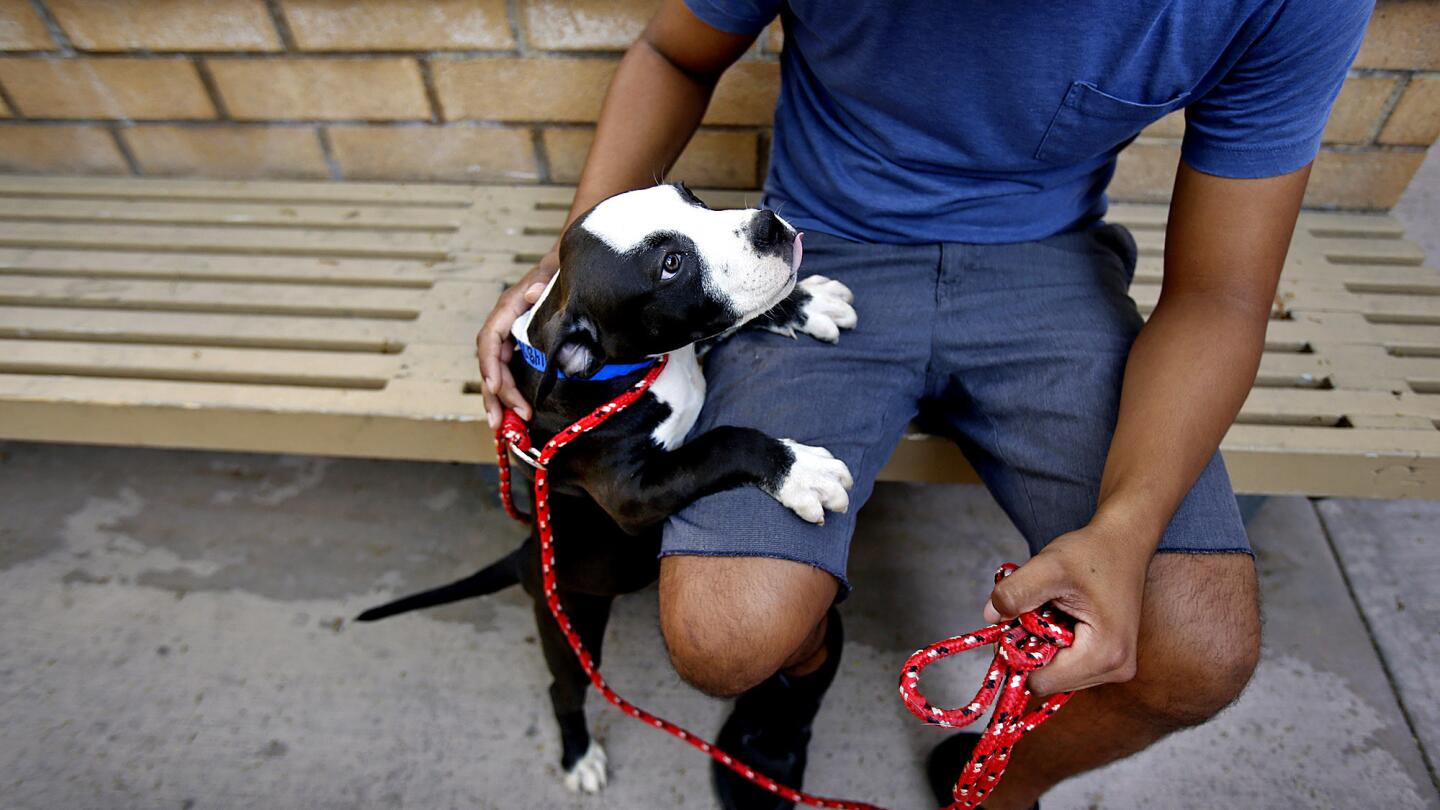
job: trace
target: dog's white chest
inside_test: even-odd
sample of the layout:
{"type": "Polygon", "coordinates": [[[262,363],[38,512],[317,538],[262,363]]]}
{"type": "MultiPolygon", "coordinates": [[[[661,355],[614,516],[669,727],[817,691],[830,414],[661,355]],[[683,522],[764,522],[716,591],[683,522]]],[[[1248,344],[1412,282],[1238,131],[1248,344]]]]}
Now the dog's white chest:
{"type": "Polygon", "coordinates": [[[667,365],[649,390],[659,401],[669,406],[671,413],[655,427],[651,435],[656,444],[667,450],[672,450],[682,444],[695,423],[703,405],[706,389],[706,384],[692,344],[671,353],[667,365]]]}

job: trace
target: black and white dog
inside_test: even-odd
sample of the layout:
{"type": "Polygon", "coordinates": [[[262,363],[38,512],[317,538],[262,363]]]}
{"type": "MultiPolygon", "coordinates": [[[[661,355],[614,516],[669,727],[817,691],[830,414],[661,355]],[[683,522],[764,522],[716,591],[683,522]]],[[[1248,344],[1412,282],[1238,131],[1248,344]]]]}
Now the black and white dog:
{"type": "MultiPolygon", "coordinates": [[[[642,588],[657,578],[661,523],[682,507],[703,495],[740,486],[758,486],[806,521],[821,523],[825,510],[845,512],[852,479],[846,465],[824,450],[742,427],[720,426],[685,441],[701,410],[706,386],[696,354],[709,342],[747,325],[833,342],[857,321],[847,287],[818,275],[796,282],[802,251],[801,235],[771,210],[712,210],[678,183],[625,193],[606,199],[574,222],[561,239],[559,269],[536,304],[512,329],[518,348],[509,364],[520,389],[535,408],[529,431],[535,447],[635,384],[660,354],[669,354],[668,364],[642,398],[557,454],[551,464],[551,504],[561,601],[597,664],[613,597],[642,588]]],[[[367,611],[360,622],[491,593],[519,582],[532,597],[542,648],[553,677],[550,694],[561,733],[564,780],[569,789],[596,792],[606,783],[605,751],[589,735],[582,707],[588,680],[542,601],[537,537],[532,537],[515,551],[469,578],[367,611]]]]}

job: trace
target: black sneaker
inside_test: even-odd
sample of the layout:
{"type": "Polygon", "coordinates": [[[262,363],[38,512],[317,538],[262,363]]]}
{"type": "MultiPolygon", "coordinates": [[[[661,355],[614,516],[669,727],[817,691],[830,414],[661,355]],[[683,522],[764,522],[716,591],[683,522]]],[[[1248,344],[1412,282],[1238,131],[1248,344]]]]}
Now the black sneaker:
{"type": "MultiPolygon", "coordinates": [[[[817,671],[798,677],[778,673],[740,696],[716,741],[721,749],[786,786],[801,789],[814,718],[838,668],[843,644],[843,630],[839,614],[833,607],[828,614],[825,642],[827,657],[817,671]]],[[[790,810],[795,804],[754,785],[722,764],[712,761],[712,778],[717,799],[724,810],[790,810]]]]}
{"type": "MultiPolygon", "coordinates": [[[[958,732],[938,744],[931,752],[927,760],[927,777],[933,793],[941,807],[947,807],[954,803],[953,792],[962,770],[969,761],[982,735],[972,732],[958,732]]],[[[1039,810],[1038,801],[1029,810],[1039,810]]]]}

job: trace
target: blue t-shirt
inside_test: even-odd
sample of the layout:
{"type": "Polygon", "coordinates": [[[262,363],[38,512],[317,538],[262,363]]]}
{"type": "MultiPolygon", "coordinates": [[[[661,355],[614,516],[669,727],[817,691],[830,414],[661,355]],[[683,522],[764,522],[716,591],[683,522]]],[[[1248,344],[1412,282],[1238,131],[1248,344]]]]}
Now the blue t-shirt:
{"type": "Polygon", "coordinates": [[[1148,124],[1183,106],[1187,123],[1182,152],[1185,163],[1206,174],[1246,178],[1276,176],[1301,168],[1316,157],[1324,124],[1361,40],[1374,0],[1132,0],[1128,2],[1032,2],[998,0],[685,0],[700,20],[722,31],[753,35],[782,13],[785,38],[766,199],[796,225],[859,240],[895,243],[1024,241],[1083,226],[1103,216],[1117,152],[1148,124]]]}

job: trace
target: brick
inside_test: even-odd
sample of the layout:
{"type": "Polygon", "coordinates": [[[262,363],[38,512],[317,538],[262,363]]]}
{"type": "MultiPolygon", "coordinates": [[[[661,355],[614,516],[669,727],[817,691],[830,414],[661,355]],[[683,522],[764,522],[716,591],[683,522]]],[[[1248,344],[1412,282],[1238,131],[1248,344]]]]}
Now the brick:
{"type": "Polygon", "coordinates": [[[417,63],[410,59],[339,59],[211,60],[208,64],[218,89],[232,117],[241,120],[380,120],[429,119],[430,111],[417,63]]]}
{"type": "Polygon", "coordinates": [[[777,54],[783,52],[784,40],[784,33],[782,23],[777,19],[767,28],[766,33],[762,36],[763,48],[763,52],[771,54],[777,54]]]}
{"type": "Polygon", "coordinates": [[[1440,4],[1432,0],[1380,0],[1374,12],[1361,49],[1355,63],[1355,67],[1372,68],[1440,70],[1440,12],[1440,4]]]}
{"type": "Polygon", "coordinates": [[[0,0],[0,50],[40,50],[51,49],[55,46],[44,23],[37,14],[29,0],[0,0]]]}
{"type": "Polygon", "coordinates": [[[1398,83],[1399,79],[1393,76],[1353,76],[1346,81],[1336,101],[1323,134],[1323,141],[1327,143],[1360,144],[1370,142],[1383,110],[1398,83]]]}
{"type": "Polygon", "coordinates": [[[555,50],[623,50],[633,43],[660,5],[660,0],[525,0],[522,15],[527,40],[533,47],[555,50]]]}
{"type": "Polygon", "coordinates": [[[1344,152],[1322,151],[1316,160],[1305,198],[1305,205],[1312,206],[1388,210],[1395,205],[1425,158],[1422,151],[1382,151],[1344,152]]]}
{"type": "MultiPolygon", "coordinates": [[[[1424,158],[1424,152],[1364,151],[1338,151],[1323,150],[1317,158],[1309,182],[1304,204],[1310,206],[1361,209],[1388,209],[1394,205],[1424,158]]],[[[1108,191],[1112,200],[1130,202],[1166,202],[1170,196],[1179,159],[1179,143],[1142,139],[1126,148],[1120,155],[1116,172],[1108,191]]]]}
{"type": "Polygon", "coordinates": [[[21,172],[100,174],[128,174],[128,166],[119,151],[110,132],[103,127],[92,125],[47,125],[17,124],[0,127],[0,171],[21,172]]]}
{"type": "Polygon", "coordinates": [[[369,50],[423,50],[511,49],[515,44],[504,0],[360,0],[284,0],[282,10],[297,44],[301,49],[317,51],[369,50]]]}
{"type": "Polygon", "coordinates": [[[1180,153],[1179,144],[1175,142],[1140,139],[1121,151],[1116,171],[1108,190],[1111,200],[1130,202],[1163,202],[1168,200],[1172,191],[1180,153]]]}
{"type": "Polygon", "coordinates": [[[0,58],[0,80],[21,112],[34,118],[189,119],[213,118],[215,112],[194,65],[182,60],[96,59],[0,58]]]}
{"type": "Polygon", "coordinates": [[[572,184],[578,182],[586,158],[594,136],[593,130],[573,129],[547,129],[542,131],[542,141],[549,167],[550,181],[556,183],[572,184]]]}
{"type": "MultiPolygon", "coordinates": [[[[1368,142],[1381,113],[1399,79],[1389,76],[1356,76],[1347,80],[1334,106],[1323,137],[1326,143],[1360,144],[1368,142]]],[[[1161,138],[1182,138],[1184,133],[1184,110],[1178,110],[1149,125],[1141,134],[1146,137],[1161,138]]]]}
{"type": "Polygon", "coordinates": [[[758,168],[759,158],[758,134],[750,132],[714,131],[701,131],[696,134],[669,174],[672,179],[683,180],[694,187],[707,187],[753,189],[759,186],[758,168]]]}
{"type": "Polygon", "coordinates": [[[728,69],[719,82],[704,120],[708,124],[740,124],[769,125],[772,120],[780,83],[780,66],[777,62],[745,61],[738,62],[728,69]]]}
{"type": "Polygon", "coordinates": [[[1411,80],[1377,140],[1381,143],[1429,146],[1440,137],[1440,76],[1415,76],[1411,80]]]}
{"type": "Polygon", "coordinates": [[[122,135],[144,175],[231,178],[283,177],[288,178],[328,178],[328,168],[315,130],[307,128],[271,128],[220,126],[182,127],[167,125],[143,125],[123,130],[122,135]]]}
{"type": "Polygon", "coordinates": [[[539,178],[531,132],[527,129],[432,127],[380,127],[332,128],[329,132],[333,153],[346,179],[493,182],[535,182],[539,178]]]}
{"type": "MultiPolygon", "coordinates": [[[[694,137],[668,176],[675,179],[683,179],[694,187],[755,188],[758,184],[758,136],[751,132],[700,130],[694,137]]],[[[560,183],[573,183],[578,181],[594,135],[591,129],[548,129],[543,132],[543,141],[550,169],[550,181],[560,183]]]]}
{"type": "Polygon", "coordinates": [[[1152,123],[1141,132],[1141,136],[1145,137],[1166,138],[1179,138],[1183,137],[1185,125],[1183,110],[1177,110],[1152,123]]]}
{"type": "Polygon", "coordinates": [[[281,44],[263,0],[104,0],[49,0],[49,7],[56,20],[75,46],[85,50],[108,51],[148,50],[155,51],[271,51],[281,49],[281,44]]]}
{"type": "Polygon", "coordinates": [[[437,90],[446,120],[478,119],[483,120],[565,122],[590,122],[596,120],[608,85],[619,61],[605,58],[496,58],[459,60],[436,59],[432,64],[437,90]]]}

